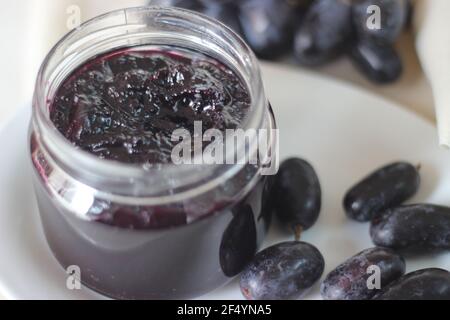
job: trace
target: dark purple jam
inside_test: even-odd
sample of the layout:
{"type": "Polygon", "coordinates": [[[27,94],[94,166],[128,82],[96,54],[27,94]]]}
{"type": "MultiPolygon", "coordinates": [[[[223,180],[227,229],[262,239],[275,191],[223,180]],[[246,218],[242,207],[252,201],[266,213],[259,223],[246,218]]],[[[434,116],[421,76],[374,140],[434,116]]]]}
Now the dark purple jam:
{"type": "Polygon", "coordinates": [[[131,48],[101,55],[85,63],[71,74],[58,89],[50,107],[50,118],[60,132],[76,146],[99,157],[129,163],[168,163],[171,159],[171,151],[178,142],[171,141],[172,132],[179,128],[187,129],[193,134],[195,121],[202,121],[202,131],[212,128],[223,130],[237,128],[250,108],[250,98],[246,87],[240,78],[229,68],[217,61],[200,54],[185,50],[172,48],[136,49],[131,48]]]}
{"type": "MultiPolygon", "coordinates": [[[[220,286],[239,273],[252,258],[264,237],[270,221],[270,180],[260,176],[249,191],[242,192],[254,175],[255,167],[247,166],[221,184],[215,192],[201,199],[201,203],[188,199],[159,206],[147,206],[119,203],[96,197],[82,219],[68,207],[61,204],[48,190],[49,182],[58,178],[57,173],[48,162],[33,134],[31,136],[31,150],[35,173],[34,181],[41,218],[47,240],[56,258],[64,268],[73,265],[80,266],[82,284],[113,298],[126,299],[156,299],[196,297],[220,286]]],[[[62,83],[51,103],[50,116],[57,129],[74,145],[101,158],[136,164],[141,163],[157,164],[169,162],[174,144],[170,138],[174,129],[181,128],[193,131],[194,121],[201,120],[203,130],[214,128],[222,130],[238,127],[249,111],[250,99],[247,89],[236,73],[219,62],[200,54],[176,48],[166,49],[141,49],[131,48],[98,56],[79,67],[62,83]]],[[[59,193],[72,192],[76,190],[64,190],[64,185],[59,185],[59,193]]],[[[65,289],[65,281],[60,284],[65,289]]]]}

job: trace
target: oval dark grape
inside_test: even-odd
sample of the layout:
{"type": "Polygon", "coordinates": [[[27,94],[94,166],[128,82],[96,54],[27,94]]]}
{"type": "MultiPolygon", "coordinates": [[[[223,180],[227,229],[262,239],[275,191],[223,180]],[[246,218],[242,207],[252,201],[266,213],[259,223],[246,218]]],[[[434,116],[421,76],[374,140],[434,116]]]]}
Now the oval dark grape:
{"type": "Polygon", "coordinates": [[[242,31],[238,16],[239,16],[239,10],[238,6],[235,2],[229,1],[212,1],[205,3],[205,8],[202,10],[200,12],[223,23],[232,29],[238,34],[242,35],[242,31]]]}
{"type": "Polygon", "coordinates": [[[372,173],[354,186],[346,193],[343,203],[345,211],[348,217],[361,222],[370,220],[382,211],[390,207],[397,206],[414,195],[417,191],[420,184],[420,176],[417,168],[410,164],[405,162],[397,162],[385,166],[372,173]]]}
{"type": "Polygon", "coordinates": [[[374,270],[368,269],[372,266],[378,266],[380,273],[380,283],[382,288],[401,277],[405,271],[405,262],[403,258],[392,250],[384,248],[371,248],[363,251],[350,258],[328,274],[321,286],[321,294],[324,300],[369,300],[380,290],[374,289],[369,287],[367,283],[374,270]]]}
{"type": "Polygon", "coordinates": [[[251,261],[257,250],[257,233],[253,210],[250,205],[247,204],[243,206],[239,206],[233,209],[233,218],[223,233],[219,251],[219,259],[220,265],[224,274],[229,277],[233,277],[242,271],[247,264],[251,261]]]}
{"type": "Polygon", "coordinates": [[[205,3],[201,0],[150,0],[149,5],[177,7],[196,11],[200,11],[204,9],[205,7],[205,3]]]}
{"type": "Polygon", "coordinates": [[[295,13],[285,1],[273,0],[242,0],[240,4],[239,18],[243,34],[245,39],[258,57],[266,59],[274,59],[284,54],[288,53],[291,47],[292,37],[292,24],[295,17],[295,13]]]}
{"type": "Polygon", "coordinates": [[[292,10],[295,10],[300,13],[304,13],[310,6],[315,0],[281,0],[288,4],[292,10]]]}
{"type": "Polygon", "coordinates": [[[275,213],[281,222],[296,231],[300,228],[303,230],[310,228],[317,220],[321,209],[321,189],[318,177],[312,166],[307,161],[297,158],[291,158],[286,160],[282,163],[276,176],[273,188],[273,192],[275,207],[275,213]]]}
{"type": "Polygon", "coordinates": [[[351,13],[351,6],[349,1],[345,0],[316,0],[311,6],[306,14],[295,35],[294,44],[294,50],[295,56],[300,63],[309,66],[315,66],[323,64],[333,59],[343,52],[347,43],[352,34],[351,13]]]}
{"type": "Polygon", "coordinates": [[[442,269],[432,268],[424,269],[409,273],[405,275],[384,289],[373,298],[376,300],[450,300],[450,272],[442,269]]]}
{"type": "Polygon", "coordinates": [[[324,269],[324,261],[323,257],[317,248],[307,243],[301,242],[294,241],[280,243],[267,248],[256,254],[253,260],[243,272],[240,278],[240,285],[241,291],[245,298],[252,300],[272,300],[295,299],[300,297],[320,279],[324,269]]]}
{"type": "Polygon", "coordinates": [[[349,53],[352,63],[370,80],[379,84],[385,84],[393,82],[399,78],[403,71],[403,65],[400,57],[392,45],[388,44],[383,44],[372,41],[360,40],[353,43],[350,47],[349,53]]]}
{"type": "Polygon", "coordinates": [[[223,23],[232,29],[238,34],[242,34],[240,23],[238,17],[239,13],[238,2],[234,0],[186,0],[153,0],[148,4],[152,5],[169,6],[192,10],[202,13],[223,23]]]}
{"type": "Polygon", "coordinates": [[[376,245],[399,249],[409,249],[413,250],[432,249],[450,249],[450,208],[441,206],[426,204],[417,204],[415,205],[401,206],[387,210],[381,215],[372,220],[370,234],[373,241],[376,245]]]}
{"type": "Polygon", "coordinates": [[[359,38],[384,43],[393,43],[397,38],[406,22],[408,14],[408,4],[406,0],[355,0],[353,6],[352,15],[355,28],[358,34],[359,38]]]}

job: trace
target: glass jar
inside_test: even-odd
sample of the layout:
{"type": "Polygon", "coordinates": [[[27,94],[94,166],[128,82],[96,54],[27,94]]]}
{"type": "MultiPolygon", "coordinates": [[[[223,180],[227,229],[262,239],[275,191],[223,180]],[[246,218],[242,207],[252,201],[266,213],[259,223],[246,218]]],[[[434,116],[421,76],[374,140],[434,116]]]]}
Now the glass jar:
{"type": "MultiPolygon", "coordinates": [[[[239,273],[253,256],[264,237],[270,221],[269,186],[268,177],[261,174],[264,166],[275,154],[274,118],[265,96],[257,60],[245,43],[228,28],[214,20],[187,10],[155,7],[140,7],[115,11],[90,20],[68,34],[53,48],[46,58],[38,74],[33,101],[33,112],[30,127],[30,154],[34,170],[34,184],[41,218],[47,240],[54,255],[64,268],[75,266],[79,268],[82,284],[107,296],[119,299],[157,299],[197,297],[222,285],[239,273]],[[165,46],[189,49],[216,59],[236,72],[246,85],[251,101],[251,107],[241,125],[242,129],[266,129],[270,147],[259,158],[258,163],[251,163],[248,157],[232,164],[212,165],[203,164],[185,165],[164,164],[157,166],[136,165],[101,159],[74,146],[58,131],[50,119],[49,107],[57,89],[71,72],[88,60],[103,53],[148,45],[165,46]],[[103,223],[105,216],[114,218],[115,224],[103,223]]],[[[239,145],[233,150],[225,150],[238,160],[239,150],[251,150],[255,140],[246,140],[245,144],[239,145]]]]}

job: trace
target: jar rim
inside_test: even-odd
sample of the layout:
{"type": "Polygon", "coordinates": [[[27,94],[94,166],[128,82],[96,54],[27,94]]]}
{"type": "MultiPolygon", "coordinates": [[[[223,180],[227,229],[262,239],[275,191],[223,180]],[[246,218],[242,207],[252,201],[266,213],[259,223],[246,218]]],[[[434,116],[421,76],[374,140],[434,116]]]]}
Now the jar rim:
{"type": "MultiPolygon", "coordinates": [[[[78,36],[81,40],[85,37],[79,35],[87,30],[87,36],[92,36],[96,32],[134,25],[133,17],[137,15],[145,16],[147,24],[159,19],[164,23],[164,18],[188,19],[202,27],[203,30],[212,36],[214,32],[226,37],[226,44],[232,48],[251,77],[246,79],[252,105],[251,110],[247,115],[251,118],[245,123],[250,127],[256,127],[264,120],[265,112],[262,106],[267,103],[263,87],[258,61],[256,57],[244,41],[228,27],[211,18],[199,13],[184,9],[168,7],[150,6],[143,6],[115,10],[90,19],[68,33],[50,50],[41,66],[37,77],[33,102],[33,124],[46,144],[47,151],[52,159],[58,158],[67,170],[73,169],[80,170],[92,175],[92,181],[105,176],[116,181],[128,182],[141,179],[146,179],[155,183],[165,183],[160,180],[169,177],[180,177],[179,185],[170,187],[185,189],[189,185],[201,184],[201,189],[208,190],[234,175],[242,169],[243,164],[214,166],[205,164],[189,165],[162,164],[156,168],[146,168],[142,165],[103,159],[80,149],[73,145],[58,131],[48,115],[49,102],[51,100],[48,86],[51,86],[61,65],[68,59],[73,59],[81,52],[82,43],[70,43],[78,36]],[[62,54],[62,60],[54,62],[57,56],[62,54]]],[[[146,27],[141,23],[137,23],[137,28],[146,27]]]]}

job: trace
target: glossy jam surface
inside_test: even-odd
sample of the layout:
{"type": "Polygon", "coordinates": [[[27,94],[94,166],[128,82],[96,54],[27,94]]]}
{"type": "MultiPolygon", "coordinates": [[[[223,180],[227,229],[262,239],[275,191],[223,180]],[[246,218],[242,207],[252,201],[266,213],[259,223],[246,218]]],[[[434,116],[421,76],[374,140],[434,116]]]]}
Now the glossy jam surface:
{"type": "Polygon", "coordinates": [[[217,61],[200,54],[181,49],[160,48],[154,49],[137,47],[112,52],[95,57],[78,68],[61,84],[50,105],[50,118],[60,132],[76,146],[99,157],[129,163],[169,163],[172,148],[179,142],[170,140],[174,129],[188,129],[193,135],[194,121],[202,121],[202,131],[212,128],[223,130],[237,128],[250,108],[250,98],[246,87],[240,78],[229,68],[217,61]]]}

